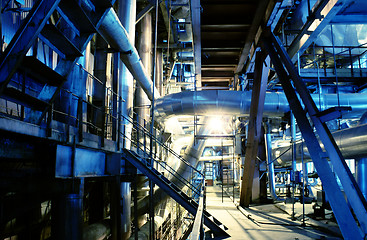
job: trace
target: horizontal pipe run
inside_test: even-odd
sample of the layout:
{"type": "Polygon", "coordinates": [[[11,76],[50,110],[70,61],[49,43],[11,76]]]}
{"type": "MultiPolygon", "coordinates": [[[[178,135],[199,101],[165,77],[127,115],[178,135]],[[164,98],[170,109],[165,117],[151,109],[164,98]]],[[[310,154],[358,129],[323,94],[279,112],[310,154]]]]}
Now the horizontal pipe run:
{"type": "MultiPolygon", "coordinates": [[[[363,124],[356,127],[344,129],[339,131],[333,132],[332,134],[342,154],[345,159],[352,158],[362,158],[367,156],[367,124],[363,124]]],[[[272,153],[273,159],[277,159],[273,162],[279,165],[285,166],[289,165],[292,159],[292,152],[289,145],[284,147],[273,148],[272,153]]],[[[302,144],[302,142],[296,143],[296,152],[297,160],[300,161],[302,156],[303,156],[305,160],[310,160],[310,156],[307,149],[306,144],[302,144]]]]}
{"type": "MultiPolygon", "coordinates": [[[[208,90],[204,91],[188,91],[167,95],[156,100],[156,110],[160,116],[164,118],[174,115],[217,115],[218,113],[226,115],[248,116],[251,103],[251,91],[237,91],[215,90],[208,90]]],[[[264,116],[271,117],[279,117],[290,110],[288,102],[283,92],[267,92],[265,97],[264,116]]],[[[361,93],[359,94],[339,94],[340,100],[340,106],[351,106],[353,111],[364,111],[367,107],[367,94],[361,93]]],[[[325,94],[321,96],[317,94],[311,94],[314,100],[321,111],[331,107],[338,106],[338,98],[337,94],[325,94]]]]}

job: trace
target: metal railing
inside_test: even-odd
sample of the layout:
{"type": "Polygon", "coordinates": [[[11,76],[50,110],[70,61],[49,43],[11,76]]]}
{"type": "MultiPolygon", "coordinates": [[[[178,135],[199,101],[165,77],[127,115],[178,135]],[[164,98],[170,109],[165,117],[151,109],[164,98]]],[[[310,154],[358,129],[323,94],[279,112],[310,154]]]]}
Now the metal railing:
{"type": "MultiPolygon", "coordinates": [[[[161,135],[155,127],[152,135],[147,127],[140,124],[129,116],[125,116],[120,113],[118,104],[124,101],[113,89],[91,74],[79,64],[75,71],[80,71],[80,77],[86,83],[86,87],[85,91],[73,91],[63,88],[60,89],[60,103],[58,108],[51,106],[41,123],[41,127],[46,127],[48,134],[51,134],[54,120],[64,123],[67,127],[57,127],[58,132],[65,135],[65,140],[69,142],[70,127],[74,127],[78,132],[77,142],[82,143],[84,139],[84,133],[88,133],[100,136],[102,148],[106,139],[117,142],[118,149],[125,145],[121,141],[130,141],[138,154],[144,159],[148,159],[152,150],[152,166],[159,170],[164,171],[167,176],[180,185],[187,189],[188,195],[192,197],[199,198],[201,186],[194,186],[195,179],[204,179],[203,174],[168,146],[161,141],[157,135],[161,135]],[[91,89],[97,84],[102,85],[105,90],[105,98],[100,102],[94,103],[90,97],[91,89]],[[190,171],[190,176],[186,178],[177,173],[175,168],[167,164],[164,160],[169,158],[173,158],[175,162],[178,162],[190,171]],[[131,136],[125,133],[126,125],[130,125],[133,132],[131,136]],[[150,149],[150,141],[153,141],[153,149],[150,149]]],[[[6,108],[3,113],[8,115],[14,115],[24,121],[26,114],[24,110],[25,106],[10,101],[4,100],[6,105],[8,103],[16,106],[10,109],[6,108]]],[[[26,88],[25,90],[35,97],[40,94],[41,88],[36,88],[26,85],[19,79],[12,79],[12,87],[19,89],[26,88]]],[[[137,120],[140,117],[136,115],[137,120]]]]}
{"type": "Polygon", "coordinates": [[[199,184],[199,186],[195,186],[192,181],[195,181],[195,179],[204,179],[204,175],[183,158],[169,147],[165,144],[160,141],[156,136],[152,135],[148,129],[144,126],[142,126],[136,121],[130,118],[125,116],[121,116],[123,120],[127,123],[132,125],[133,132],[132,137],[128,136],[123,132],[120,133],[126,140],[131,141],[133,147],[135,151],[145,162],[148,166],[152,166],[156,169],[163,170],[165,173],[167,178],[174,182],[176,182],[178,186],[183,186],[183,191],[186,187],[186,194],[195,199],[196,199],[200,196],[202,184],[199,184]],[[180,163],[185,165],[185,168],[189,169],[190,173],[189,180],[184,177],[177,172],[174,168],[167,164],[162,158],[157,152],[158,148],[162,151],[164,151],[170,154],[168,157],[171,156],[177,161],[177,159],[180,163]],[[153,141],[153,149],[150,149],[150,141],[153,141]]]}
{"type": "Polygon", "coordinates": [[[326,70],[329,69],[333,69],[332,73],[336,75],[335,71],[338,69],[347,69],[351,77],[360,77],[364,76],[362,70],[363,69],[367,69],[367,60],[366,56],[367,50],[367,44],[362,44],[358,46],[313,46],[309,48],[311,52],[302,54],[298,62],[300,69],[320,69],[325,77],[332,74],[326,70]]]}

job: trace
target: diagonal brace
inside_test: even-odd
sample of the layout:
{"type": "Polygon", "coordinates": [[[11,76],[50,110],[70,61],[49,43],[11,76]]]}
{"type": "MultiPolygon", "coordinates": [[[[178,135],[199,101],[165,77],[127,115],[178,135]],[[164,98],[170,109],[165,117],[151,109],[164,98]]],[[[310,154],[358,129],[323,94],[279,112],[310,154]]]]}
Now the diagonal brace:
{"type": "Polygon", "coordinates": [[[329,129],[319,116],[319,111],[306,86],[292,62],[289,56],[279,40],[275,37],[273,33],[269,32],[271,40],[280,58],[293,82],[294,86],[307,110],[311,120],[317,131],[317,133],[321,141],[327,150],[327,154],[342,185],[347,197],[348,201],[352,208],[364,233],[367,234],[367,203],[356,181],[344,159],[329,129]]]}

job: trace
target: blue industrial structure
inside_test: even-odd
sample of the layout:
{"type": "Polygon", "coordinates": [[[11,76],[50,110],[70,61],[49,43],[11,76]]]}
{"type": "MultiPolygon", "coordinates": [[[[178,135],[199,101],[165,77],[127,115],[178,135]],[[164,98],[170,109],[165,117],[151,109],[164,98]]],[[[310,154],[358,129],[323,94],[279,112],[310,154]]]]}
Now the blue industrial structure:
{"type": "Polygon", "coordinates": [[[367,3],[362,0],[230,0],[115,0],[1,0],[0,26],[1,38],[0,69],[0,239],[196,239],[205,237],[203,225],[218,238],[231,238],[224,220],[215,218],[205,207],[205,187],[216,183],[242,207],[273,202],[314,204],[314,216],[325,218],[325,210],[333,215],[344,239],[365,239],[367,235],[367,114],[367,56],[367,3]]]}

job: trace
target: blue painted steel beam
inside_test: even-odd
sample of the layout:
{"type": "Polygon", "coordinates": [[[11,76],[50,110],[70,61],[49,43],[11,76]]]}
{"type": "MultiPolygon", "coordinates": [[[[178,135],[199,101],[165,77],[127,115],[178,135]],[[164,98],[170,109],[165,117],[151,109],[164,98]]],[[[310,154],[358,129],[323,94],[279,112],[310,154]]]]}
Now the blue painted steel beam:
{"type": "Polygon", "coordinates": [[[37,38],[38,35],[48,20],[53,11],[56,9],[60,0],[56,0],[52,1],[48,0],[40,0],[33,6],[31,10],[5,50],[0,59],[0,93],[1,93],[11,78],[22,61],[23,57],[25,56],[29,49],[37,38]]]}
{"type": "Polygon", "coordinates": [[[317,133],[327,152],[326,152],[343,187],[349,203],[353,209],[363,232],[367,236],[367,203],[356,181],[344,159],[330,131],[327,126],[319,117],[319,111],[306,86],[299,75],[297,70],[291,60],[281,43],[271,32],[270,37],[286,69],[289,74],[298,93],[303,103],[307,110],[311,120],[317,131],[317,133]]]}
{"type": "Polygon", "coordinates": [[[349,207],[344,198],[344,196],[328,163],[327,158],[324,154],[306,114],[290,81],[290,77],[284,69],[283,64],[278,55],[273,44],[273,40],[268,36],[263,38],[263,45],[270,56],[282,85],[290,106],[299,126],[312,159],[321,180],[324,185],[324,189],[331,205],[344,238],[347,239],[363,239],[364,235],[358,226],[349,207]]]}
{"type": "Polygon", "coordinates": [[[86,177],[111,176],[120,176],[121,160],[121,155],[118,153],[109,153],[91,149],[78,147],[74,148],[71,146],[57,145],[56,155],[55,172],[55,177],[58,178],[86,177]]]}

